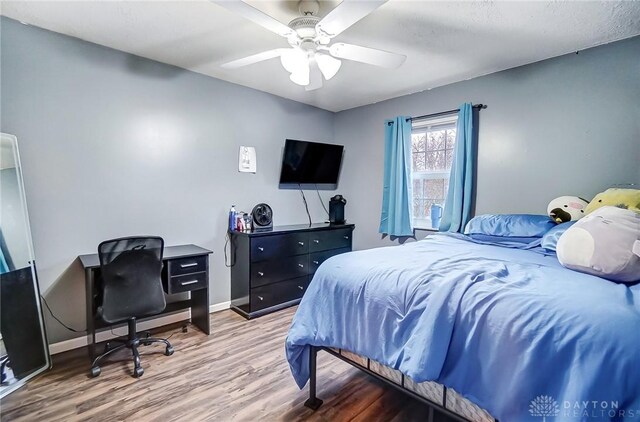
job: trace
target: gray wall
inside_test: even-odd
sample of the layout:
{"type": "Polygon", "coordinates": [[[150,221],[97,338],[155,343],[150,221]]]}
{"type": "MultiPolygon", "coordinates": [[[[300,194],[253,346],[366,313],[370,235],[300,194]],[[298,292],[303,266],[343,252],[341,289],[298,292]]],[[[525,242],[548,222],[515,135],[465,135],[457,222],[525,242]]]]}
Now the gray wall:
{"type": "MultiPolygon", "coordinates": [[[[304,223],[308,220],[298,191],[277,189],[282,146],[286,137],[322,141],[333,141],[333,114],[278,97],[120,52],[1,18],[1,130],[18,136],[41,289],[57,315],[73,327],[84,328],[84,280],[76,255],[95,252],[100,240],[133,234],[159,234],[170,244],[194,243],[215,251],[211,261],[211,304],[229,300],[229,270],[224,266],[223,251],[228,209],[233,202],[241,210],[250,210],[257,202],[268,202],[274,210],[276,224],[304,223]],[[258,174],[237,173],[238,148],[241,144],[257,147],[258,174]]],[[[74,336],[52,321],[45,311],[51,343],[74,336]]],[[[324,213],[314,192],[308,199],[314,221],[323,221],[324,213]]]]}
{"type": "Polygon", "coordinates": [[[355,247],[359,249],[396,243],[377,234],[380,213],[383,171],[383,121],[398,115],[421,115],[452,109],[467,101],[487,104],[488,108],[480,112],[476,213],[545,213],[548,202],[555,197],[563,195],[577,195],[590,199],[598,192],[614,184],[640,183],[640,36],[627,40],[450,85],[427,91],[337,113],[335,120],[335,141],[346,145],[347,157],[343,168],[341,190],[348,200],[347,219],[356,224],[355,247]]]}

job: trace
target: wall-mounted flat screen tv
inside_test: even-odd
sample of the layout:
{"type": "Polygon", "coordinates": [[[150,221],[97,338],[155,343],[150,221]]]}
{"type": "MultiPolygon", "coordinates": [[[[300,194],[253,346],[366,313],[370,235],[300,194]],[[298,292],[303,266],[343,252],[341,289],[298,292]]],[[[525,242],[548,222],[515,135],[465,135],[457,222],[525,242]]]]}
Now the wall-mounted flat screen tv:
{"type": "Polygon", "coordinates": [[[293,187],[297,188],[300,185],[315,185],[319,188],[326,189],[336,189],[342,162],[344,146],[338,145],[303,141],[287,139],[285,143],[279,184],[281,188],[293,187]]]}

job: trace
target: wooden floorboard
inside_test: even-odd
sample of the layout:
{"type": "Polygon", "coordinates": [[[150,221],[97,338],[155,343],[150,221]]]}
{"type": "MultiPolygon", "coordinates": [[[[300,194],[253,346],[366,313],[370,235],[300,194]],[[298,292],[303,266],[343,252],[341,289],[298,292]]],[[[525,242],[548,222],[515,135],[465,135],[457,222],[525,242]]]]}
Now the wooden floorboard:
{"type": "MultiPolygon", "coordinates": [[[[133,365],[128,351],[122,351],[101,366],[103,372],[96,379],[88,377],[89,363],[84,348],[53,356],[53,369],[38,377],[0,402],[0,417],[2,421],[115,421],[119,420],[160,421],[398,421],[427,421],[428,407],[387,386],[347,364],[322,352],[318,354],[318,396],[325,401],[323,406],[315,412],[303,406],[308,391],[298,389],[290,373],[284,350],[284,342],[295,308],[290,308],[257,319],[248,321],[230,310],[211,314],[212,335],[206,336],[194,327],[184,334],[176,327],[153,334],[159,337],[172,335],[170,340],[175,350],[174,356],[164,356],[161,344],[141,347],[142,365],[145,371],[143,378],[135,379],[131,375],[133,365]]],[[[437,415],[436,421],[445,421],[441,415],[437,415]]]]}

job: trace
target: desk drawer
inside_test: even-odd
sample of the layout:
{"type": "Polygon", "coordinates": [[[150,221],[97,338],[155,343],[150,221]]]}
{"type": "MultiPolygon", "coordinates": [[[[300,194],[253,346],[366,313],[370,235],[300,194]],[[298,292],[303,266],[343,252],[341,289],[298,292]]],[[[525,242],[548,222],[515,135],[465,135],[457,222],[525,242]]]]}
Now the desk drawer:
{"type": "Polygon", "coordinates": [[[208,281],[207,272],[199,272],[201,273],[190,274],[178,276],[171,277],[169,278],[168,289],[167,293],[171,294],[190,291],[201,289],[207,287],[208,281]]]}
{"type": "Polygon", "coordinates": [[[350,246],[345,248],[335,249],[324,251],[311,253],[309,257],[309,274],[313,275],[320,265],[326,260],[333,256],[351,251],[350,246]]]}
{"type": "Polygon", "coordinates": [[[352,228],[346,229],[314,231],[309,233],[309,251],[314,252],[340,248],[351,247],[352,237],[352,228]]]}
{"type": "Polygon", "coordinates": [[[168,264],[169,266],[169,276],[171,277],[186,274],[196,273],[206,271],[207,267],[207,263],[208,255],[198,256],[186,258],[176,259],[170,260],[168,264]]]}
{"type": "Polygon", "coordinates": [[[256,287],[299,277],[305,276],[309,274],[308,261],[308,254],[258,262],[251,264],[251,287],[256,287]]]}
{"type": "Polygon", "coordinates": [[[308,233],[292,233],[294,234],[273,235],[255,238],[251,239],[251,262],[256,262],[276,258],[305,254],[309,252],[308,237],[308,233]]]}
{"type": "Polygon", "coordinates": [[[308,276],[297,278],[251,289],[251,310],[256,311],[297,299],[302,297],[308,286],[308,276]]]}

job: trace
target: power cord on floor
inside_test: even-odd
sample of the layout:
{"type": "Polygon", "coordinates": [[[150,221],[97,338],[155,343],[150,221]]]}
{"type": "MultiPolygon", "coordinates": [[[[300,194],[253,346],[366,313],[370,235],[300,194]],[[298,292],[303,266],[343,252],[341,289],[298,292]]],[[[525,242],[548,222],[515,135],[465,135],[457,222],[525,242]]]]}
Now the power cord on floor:
{"type": "Polygon", "coordinates": [[[300,183],[299,185],[300,193],[301,193],[305,207],[309,222],[309,226],[313,225],[312,224],[312,222],[308,207],[308,204],[304,193],[302,189],[300,183]]]}
{"type": "Polygon", "coordinates": [[[317,186],[317,184],[314,185],[318,196],[323,208],[329,217],[330,217],[330,214],[326,207],[320,194],[319,190],[317,186]]]}
{"type": "Polygon", "coordinates": [[[41,294],[40,297],[42,301],[45,305],[52,317],[60,324],[65,328],[70,331],[77,333],[82,333],[87,331],[85,330],[78,330],[71,327],[67,325],[58,318],[53,312],[45,299],[41,294]]]}

